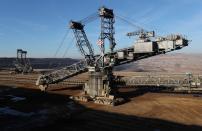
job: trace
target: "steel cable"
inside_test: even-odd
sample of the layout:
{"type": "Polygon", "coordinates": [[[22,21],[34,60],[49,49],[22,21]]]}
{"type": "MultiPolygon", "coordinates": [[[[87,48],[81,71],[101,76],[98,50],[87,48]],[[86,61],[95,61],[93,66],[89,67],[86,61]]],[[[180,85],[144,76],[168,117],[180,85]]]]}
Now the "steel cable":
{"type": "MultiPolygon", "coordinates": [[[[127,18],[119,15],[115,15],[116,17],[125,22],[136,28],[138,28],[140,30],[149,31],[144,28],[140,26],[135,24],[132,22],[128,20],[127,19],[127,18]]],[[[163,36],[155,35],[155,37],[161,37],[163,36]]]]}
{"type": "Polygon", "coordinates": [[[57,49],[53,57],[54,58],[55,58],[61,48],[64,43],[65,40],[69,33],[69,28],[65,33],[65,34],[60,43],[60,44],[57,49]]]}
{"type": "Polygon", "coordinates": [[[86,17],[79,21],[80,22],[85,25],[86,24],[87,24],[99,18],[98,15],[98,13],[96,12],[86,17]]]}
{"type": "Polygon", "coordinates": [[[140,30],[145,30],[146,31],[144,28],[128,20],[126,17],[118,15],[115,15],[116,17],[125,22],[134,27],[139,29],[140,30]]]}
{"type": "Polygon", "coordinates": [[[63,59],[65,57],[69,49],[73,44],[72,44],[74,41],[75,37],[74,36],[70,42],[69,46],[66,47],[68,48],[66,48],[64,53],[62,57],[63,59]]]}

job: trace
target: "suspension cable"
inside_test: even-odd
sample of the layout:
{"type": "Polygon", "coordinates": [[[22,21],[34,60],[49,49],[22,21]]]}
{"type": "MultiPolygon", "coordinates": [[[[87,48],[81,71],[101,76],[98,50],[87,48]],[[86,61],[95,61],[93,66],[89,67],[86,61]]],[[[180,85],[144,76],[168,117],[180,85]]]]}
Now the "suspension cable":
{"type": "Polygon", "coordinates": [[[130,25],[134,27],[139,29],[140,30],[145,30],[146,31],[144,28],[128,20],[126,17],[118,15],[115,15],[116,17],[130,25]]]}
{"type": "Polygon", "coordinates": [[[65,40],[69,33],[69,28],[65,33],[65,34],[60,43],[60,44],[57,49],[53,57],[54,58],[55,58],[61,48],[64,43],[65,40]]]}
{"type": "Polygon", "coordinates": [[[73,37],[70,42],[70,43],[65,50],[65,51],[62,57],[63,59],[65,57],[68,51],[73,44],[72,45],[73,41],[74,43],[75,37],[73,37]]]}
{"type": "MultiPolygon", "coordinates": [[[[69,33],[69,30],[66,30],[65,34],[60,43],[54,55],[53,54],[53,58],[55,58],[63,44],[64,44],[64,42],[69,33]]],[[[52,64],[51,60],[50,59],[48,66],[48,68],[50,68],[52,64]]]]}
{"type": "MultiPolygon", "coordinates": [[[[62,58],[65,58],[65,56],[70,48],[73,44],[71,43],[73,42],[75,38],[73,37],[69,43],[66,49],[65,50],[64,54],[63,54],[62,58]]],[[[61,69],[60,65],[59,67],[57,63],[56,67],[52,68],[55,70],[61,69]]]]}
{"type": "Polygon", "coordinates": [[[79,21],[80,22],[85,25],[86,24],[87,24],[97,19],[98,19],[98,13],[96,12],[86,17],[79,21]]]}
{"type": "MultiPolygon", "coordinates": [[[[149,31],[144,28],[140,26],[135,24],[132,22],[128,20],[126,19],[128,18],[118,15],[116,15],[116,17],[125,22],[136,28],[138,28],[140,30],[149,31]]],[[[155,35],[157,37],[161,37],[163,36],[155,35]]]]}

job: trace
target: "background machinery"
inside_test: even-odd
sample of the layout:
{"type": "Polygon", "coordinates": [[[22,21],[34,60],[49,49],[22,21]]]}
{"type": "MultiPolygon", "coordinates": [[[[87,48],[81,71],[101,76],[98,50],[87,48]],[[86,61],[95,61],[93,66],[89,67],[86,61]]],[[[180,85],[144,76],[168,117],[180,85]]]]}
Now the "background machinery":
{"type": "MultiPolygon", "coordinates": [[[[77,75],[84,72],[88,72],[89,79],[85,84],[82,94],[78,96],[72,97],[72,99],[86,101],[92,100],[96,103],[111,105],[116,105],[124,100],[121,98],[117,98],[117,77],[113,75],[113,67],[132,62],[157,55],[180,49],[188,45],[189,41],[181,35],[171,35],[164,37],[155,38],[155,32],[153,31],[149,32],[142,29],[138,31],[132,32],[127,34],[127,36],[138,36],[137,40],[134,44],[129,47],[123,49],[115,50],[114,49],[116,45],[114,36],[115,32],[114,27],[115,20],[115,16],[113,10],[103,7],[98,10],[97,15],[101,21],[101,30],[99,38],[97,43],[100,49],[101,54],[95,55],[94,50],[88,39],[86,34],[84,30],[84,24],[88,19],[92,20],[94,16],[92,17],[88,17],[82,21],[70,21],[69,27],[73,30],[76,40],[76,44],[80,52],[85,58],[79,62],[69,66],[63,68],[40,76],[35,84],[42,90],[46,90],[49,84],[54,84],[62,81],[70,77],[77,75]],[[109,39],[109,45],[110,51],[105,53],[105,39],[109,39]]],[[[128,80],[122,79],[126,81],[128,80]]]]}
{"type": "Polygon", "coordinates": [[[27,51],[25,51],[21,49],[17,49],[17,57],[15,63],[14,61],[15,71],[17,73],[29,73],[33,71],[33,69],[30,63],[29,59],[27,59],[27,51]]]}

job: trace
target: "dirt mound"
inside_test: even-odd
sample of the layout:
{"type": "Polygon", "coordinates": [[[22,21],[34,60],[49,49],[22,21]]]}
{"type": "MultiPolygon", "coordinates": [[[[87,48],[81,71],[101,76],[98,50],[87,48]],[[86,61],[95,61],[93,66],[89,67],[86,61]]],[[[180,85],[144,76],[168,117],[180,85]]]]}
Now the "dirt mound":
{"type": "Polygon", "coordinates": [[[117,67],[116,70],[132,71],[147,72],[173,72],[184,73],[188,72],[197,73],[201,73],[202,71],[202,54],[189,54],[177,53],[173,53],[171,54],[165,54],[145,59],[129,64],[117,67]]]}

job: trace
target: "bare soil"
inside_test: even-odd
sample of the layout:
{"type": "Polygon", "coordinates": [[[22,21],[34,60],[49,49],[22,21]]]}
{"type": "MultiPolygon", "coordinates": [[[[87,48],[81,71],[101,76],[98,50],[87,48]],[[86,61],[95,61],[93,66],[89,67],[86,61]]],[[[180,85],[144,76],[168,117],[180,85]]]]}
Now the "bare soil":
{"type": "MultiPolygon", "coordinates": [[[[110,106],[94,104],[93,102],[77,102],[69,99],[69,96],[74,95],[78,95],[81,91],[82,87],[67,87],[59,84],[49,89],[46,93],[39,91],[34,84],[36,83],[17,84],[5,81],[0,83],[0,131],[14,131],[18,130],[22,131],[43,130],[96,130],[115,130],[119,131],[132,130],[150,130],[154,131],[167,130],[177,130],[175,131],[184,130],[194,130],[202,131],[202,98],[200,95],[167,93],[153,92],[142,90],[139,91],[134,88],[121,88],[119,93],[128,100],[126,103],[114,107],[110,106]]],[[[73,79],[87,79],[86,74],[82,74],[81,76],[72,78],[73,79]]],[[[31,76],[37,78],[37,73],[31,76]]],[[[124,74],[120,72],[115,72],[118,74],[124,74]]],[[[130,74],[126,73],[125,76],[130,74]]],[[[28,78],[31,75],[27,75],[28,78]]]]}

